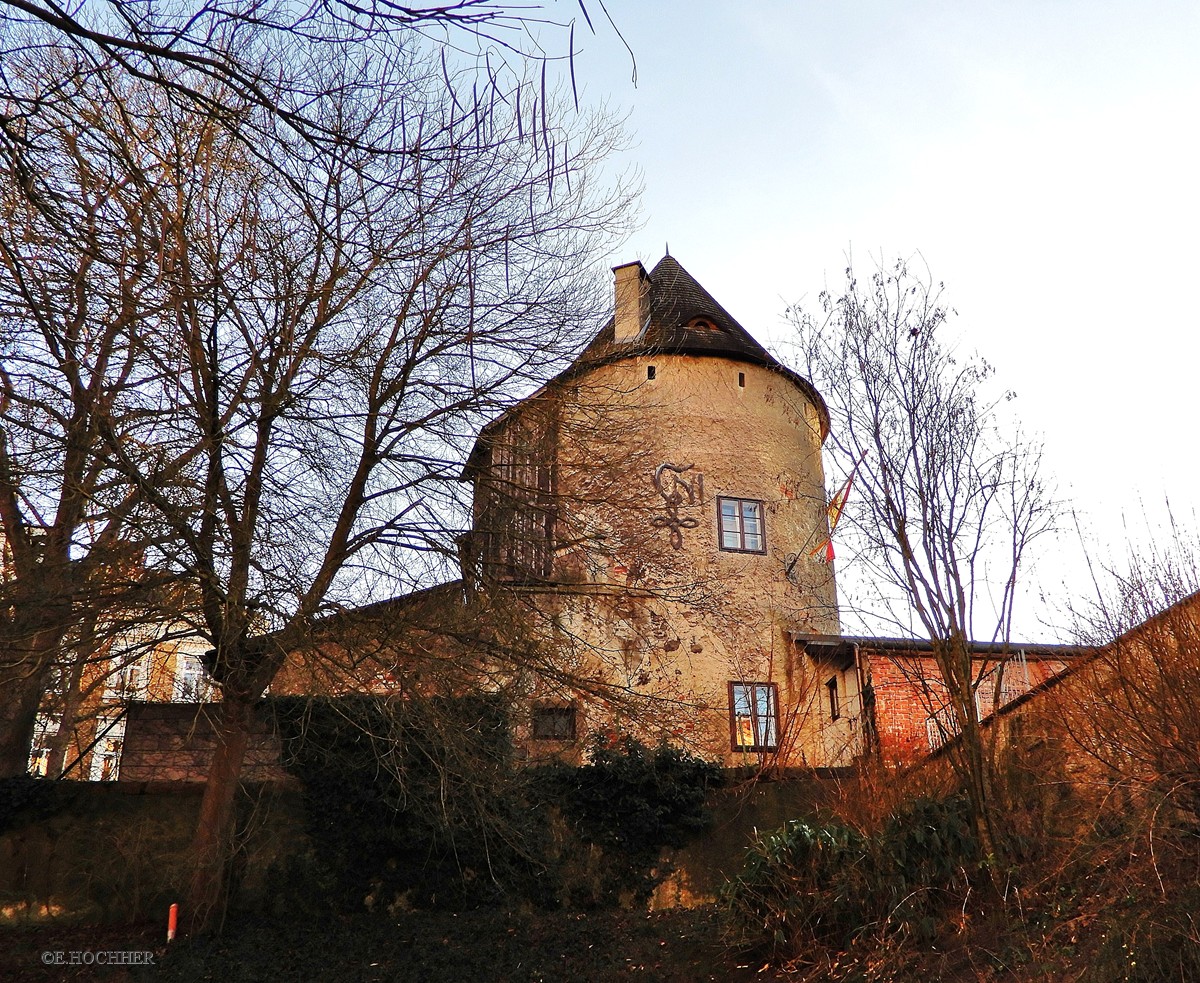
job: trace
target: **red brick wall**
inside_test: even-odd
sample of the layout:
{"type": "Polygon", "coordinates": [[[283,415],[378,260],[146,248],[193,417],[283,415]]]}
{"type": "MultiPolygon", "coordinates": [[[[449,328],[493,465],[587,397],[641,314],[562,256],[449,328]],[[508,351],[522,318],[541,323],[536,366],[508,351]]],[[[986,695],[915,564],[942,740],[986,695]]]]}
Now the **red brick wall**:
{"type": "MultiPolygon", "coordinates": [[[[934,709],[943,702],[941,677],[932,655],[881,651],[863,653],[868,664],[875,702],[875,719],[881,756],[890,761],[916,760],[925,756],[931,751],[927,724],[934,709]]],[[[1009,699],[1023,691],[1034,688],[1067,667],[1061,659],[1029,657],[1023,665],[1011,659],[1005,666],[1004,691],[1009,699]]],[[[993,711],[992,692],[985,687],[981,701],[981,715],[985,717],[993,711]]]]}

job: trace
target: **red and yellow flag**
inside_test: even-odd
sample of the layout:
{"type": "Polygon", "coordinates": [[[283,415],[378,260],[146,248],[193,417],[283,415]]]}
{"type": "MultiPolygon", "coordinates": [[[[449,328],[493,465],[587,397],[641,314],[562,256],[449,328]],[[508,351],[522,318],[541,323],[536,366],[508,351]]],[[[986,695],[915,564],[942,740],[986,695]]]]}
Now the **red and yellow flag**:
{"type": "Polygon", "coordinates": [[[814,548],[809,553],[810,557],[815,558],[827,563],[831,563],[835,557],[832,538],[837,525],[843,512],[859,466],[864,458],[865,453],[856,463],[849,476],[841,488],[834,494],[827,508],[828,524],[828,535],[814,548]]]}

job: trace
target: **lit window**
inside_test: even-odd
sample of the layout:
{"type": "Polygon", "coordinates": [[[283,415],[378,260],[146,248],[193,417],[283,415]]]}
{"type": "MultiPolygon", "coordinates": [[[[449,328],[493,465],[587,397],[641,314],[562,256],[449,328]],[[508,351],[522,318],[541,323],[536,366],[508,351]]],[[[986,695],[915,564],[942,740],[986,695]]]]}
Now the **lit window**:
{"type": "Polygon", "coordinates": [[[576,713],[574,707],[542,707],[533,709],[532,734],[533,739],[567,741],[574,740],[576,733],[576,713]]]}
{"type": "Polygon", "coordinates": [[[202,703],[211,700],[212,687],[202,663],[197,656],[177,649],[176,655],[175,674],[172,697],[175,702],[202,703]]]}
{"type": "Polygon", "coordinates": [[[730,684],[730,707],[732,747],[736,751],[775,751],[778,745],[777,687],[770,683],[754,683],[734,682],[730,684]]]}
{"type": "Polygon", "coordinates": [[[720,548],[727,551],[765,553],[765,533],[763,519],[763,505],[761,501],[718,497],[718,516],[720,548]]]}
{"type": "Polygon", "coordinates": [[[36,717],[34,736],[31,746],[29,765],[29,774],[38,777],[46,777],[49,770],[49,757],[52,743],[60,728],[60,717],[52,715],[40,714],[36,717]]]}

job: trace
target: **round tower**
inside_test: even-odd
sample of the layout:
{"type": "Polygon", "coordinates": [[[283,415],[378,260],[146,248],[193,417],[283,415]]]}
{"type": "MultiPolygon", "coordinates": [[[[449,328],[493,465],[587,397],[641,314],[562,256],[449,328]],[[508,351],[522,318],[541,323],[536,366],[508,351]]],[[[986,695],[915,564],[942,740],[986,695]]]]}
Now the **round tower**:
{"type": "Polygon", "coordinates": [[[625,676],[628,687],[656,698],[661,714],[637,720],[637,729],[667,734],[731,765],[754,764],[766,757],[785,765],[840,765],[853,753],[853,737],[844,722],[859,691],[852,671],[814,665],[793,644],[797,635],[837,635],[839,628],[833,568],[824,561],[828,530],[821,447],[830,425],[826,407],[812,384],[774,359],[673,257],[665,256],[649,274],[639,262],[615,268],[614,316],[566,372],[490,428],[491,463],[514,460],[525,446],[538,445],[543,474],[506,472],[508,485],[537,485],[544,503],[531,524],[549,531],[526,589],[537,592],[567,636],[580,641],[625,676]]]}

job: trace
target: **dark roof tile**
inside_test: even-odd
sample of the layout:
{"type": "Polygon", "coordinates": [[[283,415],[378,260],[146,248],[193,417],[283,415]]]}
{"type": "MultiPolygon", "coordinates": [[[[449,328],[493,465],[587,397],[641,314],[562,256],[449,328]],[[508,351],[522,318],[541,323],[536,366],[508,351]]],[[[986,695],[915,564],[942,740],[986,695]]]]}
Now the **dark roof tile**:
{"type": "Polygon", "coordinates": [[[650,324],[644,335],[635,342],[619,345],[613,343],[613,322],[612,318],[581,354],[580,362],[608,358],[619,353],[632,355],[654,350],[677,354],[713,354],[744,360],[774,368],[783,368],[673,257],[668,255],[661,259],[649,275],[649,306],[650,324]],[[712,327],[693,326],[696,319],[705,319],[712,327]]]}

